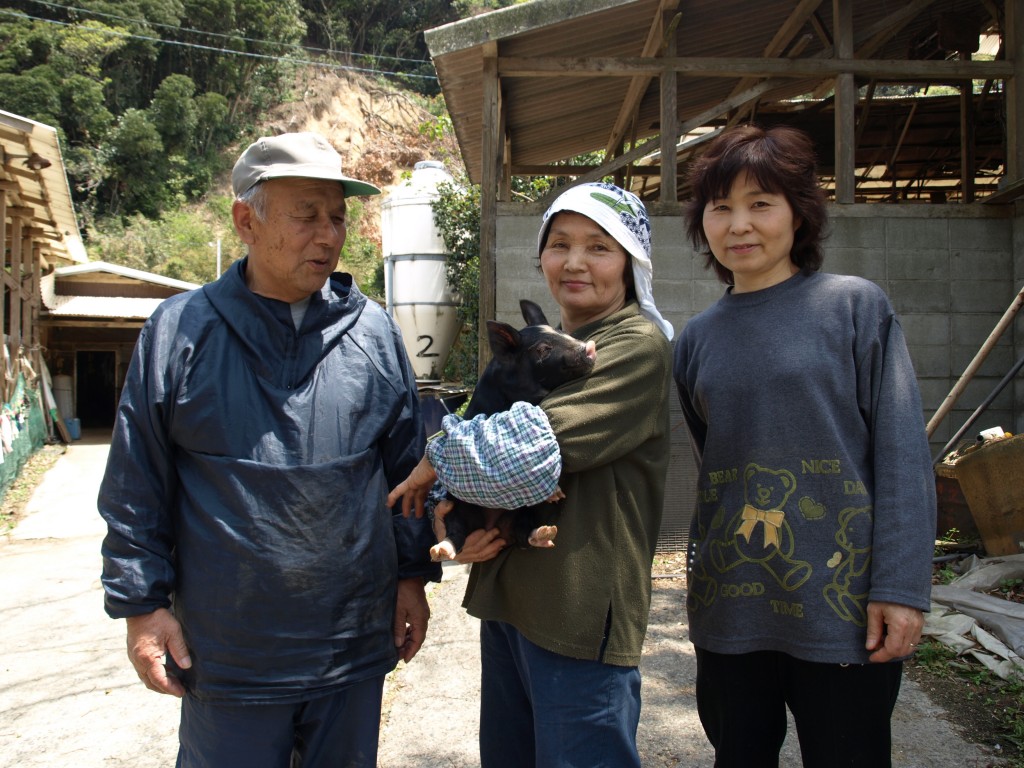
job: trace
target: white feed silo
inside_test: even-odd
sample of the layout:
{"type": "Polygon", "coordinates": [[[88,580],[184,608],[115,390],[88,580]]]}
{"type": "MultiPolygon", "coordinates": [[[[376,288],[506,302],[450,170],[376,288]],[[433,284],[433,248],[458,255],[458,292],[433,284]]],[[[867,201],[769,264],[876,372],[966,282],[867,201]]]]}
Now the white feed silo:
{"type": "Polygon", "coordinates": [[[453,178],[439,161],[421,161],[416,164],[408,182],[394,189],[382,203],[381,214],[382,245],[385,262],[385,293],[387,309],[399,327],[418,382],[440,382],[445,364],[460,328],[457,312],[458,299],[447,282],[444,244],[433,218],[431,203],[439,197],[438,186],[443,183],[454,183],[453,178]]]}

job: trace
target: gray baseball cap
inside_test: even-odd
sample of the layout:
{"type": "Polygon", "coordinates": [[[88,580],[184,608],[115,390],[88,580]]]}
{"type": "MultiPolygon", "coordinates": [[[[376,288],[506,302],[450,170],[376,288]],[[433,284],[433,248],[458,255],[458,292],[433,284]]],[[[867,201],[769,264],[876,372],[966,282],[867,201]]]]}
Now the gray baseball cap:
{"type": "Polygon", "coordinates": [[[242,195],[256,184],[269,179],[291,177],[333,180],[342,182],[345,196],[380,194],[381,190],[374,185],[348,177],[342,173],[342,158],[324,137],[316,133],[302,132],[260,138],[246,149],[239,158],[232,171],[232,186],[236,197],[242,195]]]}

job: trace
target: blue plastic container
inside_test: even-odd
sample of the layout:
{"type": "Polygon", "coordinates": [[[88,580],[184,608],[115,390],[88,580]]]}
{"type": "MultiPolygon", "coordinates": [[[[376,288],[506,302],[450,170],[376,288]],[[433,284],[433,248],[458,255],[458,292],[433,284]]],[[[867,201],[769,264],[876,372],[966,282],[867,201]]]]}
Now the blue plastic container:
{"type": "Polygon", "coordinates": [[[81,427],[79,418],[67,418],[65,422],[69,435],[72,440],[79,440],[81,437],[81,427]]]}

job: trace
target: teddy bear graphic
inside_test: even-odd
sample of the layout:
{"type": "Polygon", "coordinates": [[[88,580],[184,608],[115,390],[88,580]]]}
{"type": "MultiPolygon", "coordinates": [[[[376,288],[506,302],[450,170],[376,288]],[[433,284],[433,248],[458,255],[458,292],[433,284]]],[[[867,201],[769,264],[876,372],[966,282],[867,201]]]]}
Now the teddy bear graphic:
{"type": "Polygon", "coordinates": [[[858,626],[866,626],[867,580],[862,578],[867,571],[871,561],[872,507],[847,507],[838,514],[839,529],[834,536],[839,548],[827,562],[828,567],[834,569],[833,578],[822,590],[826,600],[839,617],[858,626]]]}
{"type": "Polygon", "coordinates": [[[782,588],[788,591],[796,590],[810,578],[813,570],[809,562],[794,558],[795,540],[791,527],[786,520],[786,504],[796,490],[796,478],[791,471],[768,469],[752,463],[745,468],[743,476],[746,505],[734,514],[725,529],[723,536],[711,544],[711,558],[715,568],[723,573],[745,563],[757,563],[769,573],[782,588]]]}

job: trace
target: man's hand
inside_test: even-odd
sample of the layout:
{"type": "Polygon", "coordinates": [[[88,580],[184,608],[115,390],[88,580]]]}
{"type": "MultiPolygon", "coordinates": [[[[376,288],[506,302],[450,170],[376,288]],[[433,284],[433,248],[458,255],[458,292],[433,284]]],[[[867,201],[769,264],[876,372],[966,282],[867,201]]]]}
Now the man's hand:
{"type": "Polygon", "coordinates": [[[923,615],[920,610],[898,604],[882,602],[869,602],[867,606],[867,631],[865,647],[869,651],[873,651],[869,658],[871,662],[880,663],[908,656],[913,653],[919,643],[924,623],[923,615]]]}
{"type": "MultiPolygon", "coordinates": [[[[499,530],[495,528],[490,530],[478,529],[468,534],[461,551],[454,557],[455,561],[461,564],[468,564],[493,559],[506,545],[505,540],[499,537],[499,530]]],[[[444,523],[444,518],[454,507],[452,500],[446,499],[439,502],[434,509],[433,529],[438,541],[443,541],[446,537],[446,529],[444,523]]]]}
{"type": "Polygon", "coordinates": [[[436,474],[425,455],[406,479],[393,489],[387,498],[386,505],[391,509],[400,497],[402,499],[402,515],[408,517],[414,508],[416,518],[421,518],[424,513],[424,504],[428,494],[436,480],[436,474]]]}
{"type": "Polygon", "coordinates": [[[151,613],[127,618],[127,644],[128,656],[139,677],[149,690],[180,697],[186,692],[179,680],[172,675],[168,675],[165,662],[168,653],[180,669],[191,668],[191,662],[180,625],[169,610],[161,608],[151,613]]]}
{"type": "Polygon", "coordinates": [[[407,663],[411,661],[421,647],[425,639],[430,615],[430,610],[426,599],[423,578],[417,577],[399,580],[394,624],[393,628],[394,640],[400,658],[407,663]]]}

